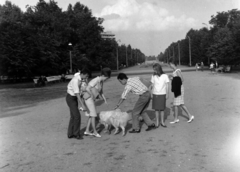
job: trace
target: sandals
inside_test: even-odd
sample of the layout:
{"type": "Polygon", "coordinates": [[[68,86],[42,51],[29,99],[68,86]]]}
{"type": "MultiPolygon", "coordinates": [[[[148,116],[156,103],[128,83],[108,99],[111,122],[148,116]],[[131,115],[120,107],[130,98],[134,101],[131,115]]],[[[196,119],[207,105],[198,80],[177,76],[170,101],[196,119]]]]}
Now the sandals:
{"type": "Polygon", "coordinates": [[[101,135],[97,133],[98,134],[93,133],[89,133],[85,131],[84,134],[86,136],[94,136],[100,138],[101,136],[101,135]]]}
{"type": "Polygon", "coordinates": [[[175,120],[169,123],[172,124],[180,122],[179,121],[179,119],[175,120]]]}
{"type": "Polygon", "coordinates": [[[192,114],[191,118],[187,121],[189,123],[193,121],[194,117],[192,114]]]}
{"type": "Polygon", "coordinates": [[[85,131],[84,134],[86,136],[92,136],[93,134],[94,133],[89,133],[85,131]]]}
{"type": "Polygon", "coordinates": [[[99,138],[101,138],[101,135],[97,133],[97,134],[94,133],[91,135],[99,138]]]}

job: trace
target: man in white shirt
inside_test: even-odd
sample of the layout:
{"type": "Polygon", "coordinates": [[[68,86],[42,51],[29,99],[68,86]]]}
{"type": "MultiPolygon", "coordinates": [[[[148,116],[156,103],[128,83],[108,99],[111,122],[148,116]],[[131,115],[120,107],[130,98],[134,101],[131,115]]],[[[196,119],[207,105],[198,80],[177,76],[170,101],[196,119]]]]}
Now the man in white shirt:
{"type": "Polygon", "coordinates": [[[73,76],[67,87],[67,93],[66,100],[68,107],[69,105],[70,113],[70,119],[68,129],[68,138],[84,139],[80,136],[80,133],[81,115],[78,108],[82,107],[85,111],[85,106],[84,106],[80,96],[81,92],[79,87],[81,83],[82,80],[86,80],[89,76],[90,75],[90,71],[88,69],[84,69],[78,74],[73,76]]]}

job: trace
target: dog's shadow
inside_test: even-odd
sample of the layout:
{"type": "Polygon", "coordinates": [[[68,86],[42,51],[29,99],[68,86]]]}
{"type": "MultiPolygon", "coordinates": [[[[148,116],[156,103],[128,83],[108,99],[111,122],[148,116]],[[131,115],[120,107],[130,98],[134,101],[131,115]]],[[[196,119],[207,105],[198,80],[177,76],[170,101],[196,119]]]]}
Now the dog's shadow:
{"type": "Polygon", "coordinates": [[[95,102],[95,106],[102,106],[100,105],[104,104],[104,100],[101,99],[97,99],[95,102]]]}

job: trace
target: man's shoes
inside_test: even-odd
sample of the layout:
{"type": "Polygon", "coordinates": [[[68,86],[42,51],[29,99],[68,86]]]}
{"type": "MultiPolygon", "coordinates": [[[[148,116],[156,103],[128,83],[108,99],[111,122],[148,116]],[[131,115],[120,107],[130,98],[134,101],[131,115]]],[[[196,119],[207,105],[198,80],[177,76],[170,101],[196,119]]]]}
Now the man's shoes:
{"type": "Polygon", "coordinates": [[[74,137],[75,138],[78,140],[82,140],[83,138],[83,137],[79,135],[74,137]]]}
{"type": "Polygon", "coordinates": [[[70,139],[73,138],[73,135],[68,135],[69,140],[70,139]]]}
{"type": "Polygon", "coordinates": [[[70,139],[75,138],[75,139],[82,140],[84,138],[80,135],[76,136],[72,135],[68,135],[69,140],[70,139]]]}
{"type": "Polygon", "coordinates": [[[149,131],[153,129],[156,129],[157,128],[154,123],[150,126],[148,126],[148,128],[144,131],[149,131]]]}
{"type": "Polygon", "coordinates": [[[140,128],[139,130],[132,129],[132,130],[128,132],[130,133],[140,133],[140,128]]]}

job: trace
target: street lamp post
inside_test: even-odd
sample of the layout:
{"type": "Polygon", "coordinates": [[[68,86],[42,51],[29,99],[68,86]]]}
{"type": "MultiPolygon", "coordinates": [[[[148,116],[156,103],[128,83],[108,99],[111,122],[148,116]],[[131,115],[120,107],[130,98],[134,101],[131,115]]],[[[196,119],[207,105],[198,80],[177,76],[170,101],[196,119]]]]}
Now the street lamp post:
{"type": "Polygon", "coordinates": [[[136,51],[137,61],[137,66],[138,64],[138,51],[136,51]]]}
{"type": "Polygon", "coordinates": [[[168,53],[168,56],[167,63],[169,63],[170,55],[169,49],[167,49],[168,53]]]}
{"type": "Polygon", "coordinates": [[[127,54],[127,45],[126,47],[126,67],[128,67],[128,63],[127,54]]]}
{"type": "MultiPolygon", "coordinates": [[[[201,23],[204,25],[206,25],[208,30],[209,30],[209,28],[207,24],[205,23],[201,23]]],[[[210,59],[208,55],[208,64],[210,64],[210,59]]]]}
{"type": "Polygon", "coordinates": [[[116,58],[117,64],[117,72],[119,69],[119,60],[118,59],[119,59],[118,46],[118,41],[120,44],[121,40],[118,40],[117,43],[117,48],[116,46],[117,53],[117,60],[116,58]]]}
{"type": "Polygon", "coordinates": [[[71,48],[72,44],[70,43],[68,44],[70,48],[70,73],[72,73],[72,61],[71,48]]]}
{"type": "Polygon", "coordinates": [[[175,57],[174,48],[174,44],[173,46],[173,59],[175,62],[175,57]]]}
{"type": "Polygon", "coordinates": [[[180,42],[178,42],[178,49],[179,61],[179,65],[181,65],[180,58],[180,42]]]}
{"type": "Polygon", "coordinates": [[[187,36],[189,39],[189,65],[192,66],[191,61],[191,40],[189,36],[187,36]]]}
{"type": "Polygon", "coordinates": [[[133,62],[132,51],[132,46],[131,49],[131,59],[133,62]]]}
{"type": "Polygon", "coordinates": [[[116,59],[117,63],[116,62],[117,66],[117,72],[119,70],[118,57],[118,43],[116,48],[117,54],[116,58],[117,57],[116,59]]]}

